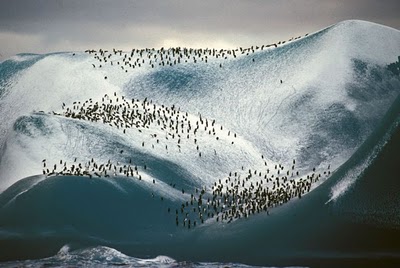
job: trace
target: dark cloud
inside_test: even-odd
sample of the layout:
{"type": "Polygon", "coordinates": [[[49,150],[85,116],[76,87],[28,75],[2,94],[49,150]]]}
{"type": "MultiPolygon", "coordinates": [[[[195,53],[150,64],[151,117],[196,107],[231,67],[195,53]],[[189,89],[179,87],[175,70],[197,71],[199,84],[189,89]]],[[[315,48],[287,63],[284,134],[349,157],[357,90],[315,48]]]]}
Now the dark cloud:
{"type": "Polygon", "coordinates": [[[79,50],[86,46],[113,46],[117,47],[158,46],[166,43],[183,42],[184,44],[209,46],[221,44],[232,45],[247,45],[261,42],[265,43],[315,31],[346,19],[364,19],[400,29],[399,0],[354,0],[350,1],[312,0],[255,0],[251,1],[239,0],[169,0],[145,0],[141,1],[129,0],[110,1],[100,0],[79,1],[75,0],[2,0],[0,4],[0,40],[3,50],[10,47],[7,51],[0,51],[3,56],[25,51],[38,52],[61,50],[79,50]],[[23,40],[25,44],[11,44],[23,40]]]}

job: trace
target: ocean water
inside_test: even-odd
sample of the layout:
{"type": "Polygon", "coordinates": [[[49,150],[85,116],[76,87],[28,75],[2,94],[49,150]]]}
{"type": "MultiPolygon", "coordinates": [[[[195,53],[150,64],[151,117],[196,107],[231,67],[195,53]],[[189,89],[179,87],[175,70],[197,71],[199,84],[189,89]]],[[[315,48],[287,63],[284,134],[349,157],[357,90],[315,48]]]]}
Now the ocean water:
{"type": "Polygon", "coordinates": [[[206,267],[243,267],[386,266],[400,264],[400,186],[397,162],[400,143],[400,78],[394,70],[400,53],[400,31],[364,21],[346,21],[281,45],[236,51],[237,56],[226,52],[217,58],[210,53],[205,63],[204,52],[189,51],[190,58],[177,56],[173,50],[132,52],[68,52],[42,55],[22,54],[0,63],[0,256],[1,266],[51,266],[206,267]],[[269,207],[267,211],[251,212],[252,196],[235,204],[246,211],[240,218],[222,218],[232,205],[219,206],[219,215],[209,215],[217,185],[223,185],[220,201],[233,200],[228,187],[241,180],[236,189],[250,191],[256,186],[273,191],[287,179],[298,184],[319,177],[301,195],[297,193],[284,202],[269,207]],[[96,104],[113,120],[105,122],[104,118],[76,118],[78,113],[96,104]],[[124,116],[121,108],[136,107],[135,123],[129,127],[121,126],[124,116]],[[65,171],[81,164],[81,176],[65,171]],[[169,117],[167,125],[151,120],[152,116],[159,119],[169,117]],[[107,170],[99,171],[99,165],[107,166],[107,170]]]}

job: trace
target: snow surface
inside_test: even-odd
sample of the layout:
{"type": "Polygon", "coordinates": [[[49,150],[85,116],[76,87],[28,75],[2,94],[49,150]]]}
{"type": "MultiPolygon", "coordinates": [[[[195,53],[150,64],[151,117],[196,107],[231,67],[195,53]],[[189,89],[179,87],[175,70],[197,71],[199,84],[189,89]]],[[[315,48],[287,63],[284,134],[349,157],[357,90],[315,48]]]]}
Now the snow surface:
{"type": "MultiPolygon", "coordinates": [[[[372,114],[363,111],[366,101],[349,96],[349,85],[357,84],[360,90],[375,90],[369,79],[361,80],[357,77],[354,59],[365,63],[368,69],[385,66],[396,60],[400,50],[400,31],[364,21],[345,21],[305,37],[280,46],[226,60],[212,60],[208,63],[187,64],[171,67],[157,68],[143,67],[126,73],[113,66],[107,65],[100,69],[91,67],[98,62],[86,53],[59,53],[45,56],[31,66],[16,73],[4,89],[6,93],[0,100],[0,129],[2,158],[0,164],[0,192],[23,177],[42,173],[41,160],[46,159],[55,163],[61,159],[72,162],[75,157],[84,162],[93,157],[99,162],[120,157],[118,148],[112,149],[116,145],[169,161],[190,172],[196,183],[211,186],[216,180],[226,177],[230,171],[239,171],[243,165],[245,170],[266,170],[262,154],[270,167],[279,162],[286,166],[296,159],[301,176],[308,174],[313,166],[324,170],[330,164],[332,171],[345,162],[365,140],[382,117],[399,92],[398,81],[391,82],[392,88],[378,99],[368,99],[367,103],[375,108],[372,114]],[[160,147],[140,146],[155,143],[150,134],[164,135],[157,126],[141,132],[129,131],[125,134],[121,130],[99,123],[77,121],[46,113],[53,111],[61,113],[62,102],[70,105],[74,101],[84,101],[90,98],[97,102],[106,94],[111,95],[115,92],[120,96],[142,100],[148,97],[158,105],[177,106],[195,121],[201,116],[216,121],[220,139],[200,132],[198,138],[203,154],[201,158],[191,144],[183,144],[180,153],[174,141],[164,139],[162,146],[168,145],[169,151],[160,147]],[[183,87],[175,89],[156,79],[163,75],[165,79],[173,79],[175,74],[186,79],[183,87]],[[236,140],[226,134],[228,130],[237,134],[236,140]],[[354,123],[359,127],[358,132],[348,128],[354,123]],[[223,68],[218,67],[223,61],[223,68]],[[225,130],[219,131],[221,125],[225,130]]],[[[158,190],[176,197],[173,189],[164,183],[158,183],[158,190]]],[[[19,55],[9,60],[14,61],[31,60],[39,55],[19,55]]],[[[150,184],[153,178],[149,172],[143,179],[150,184]]]]}

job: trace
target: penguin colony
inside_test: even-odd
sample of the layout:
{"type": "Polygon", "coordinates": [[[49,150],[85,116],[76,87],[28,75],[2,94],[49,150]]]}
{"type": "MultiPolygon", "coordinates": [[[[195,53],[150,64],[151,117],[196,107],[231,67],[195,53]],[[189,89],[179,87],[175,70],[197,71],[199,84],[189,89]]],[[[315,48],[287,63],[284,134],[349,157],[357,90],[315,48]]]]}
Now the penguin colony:
{"type": "Polygon", "coordinates": [[[129,161],[130,164],[126,165],[126,164],[123,165],[118,162],[114,163],[110,160],[105,163],[101,164],[97,164],[93,158],[89,161],[84,163],[77,162],[77,159],[75,158],[72,164],[67,164],[67,162],[62,160],[59,161],[60,164],[48,165],[46,159],[42,160],[43,166],[43,174],[49,177],[52,176],[86,176],[90,178],[97,177],[102,177],[119,176],[134,177],[138,179],[138,180],[142,180],[142,174],[139,173],[139,170],[146,170],[146,165],[140,166],[132,164],[131,158],[129,161]]]}
{"type": "MultiPolygon", "coordinates": [[[[89,99],[83,102],[75,101],[71,107],[67,107],[63,102],[62,109],[65,111],[61,114],[53,112],[54,115],[60,115],[69,118],[94,122],[100,122],[119,129],[125,134],[128,129],[133,129],[140,132],[151,127],[161,131],[150,135],[152,141],[151,147],[160,146],[163,139],[176,141],[176,145],[179,151],[184,145],[189,144],[195,149],[201,158],[201,145],[196,135],[200,133],[211,136],[220,142],[221,135],[225,135],[224,140],[228,140],[232,145],[237,136],[236,133],[224,129],[223,126],[217,124],[216,120],[212,120],[205,118],[200,114],[196,117],[190,115],[186,112],[181,112],[179,108],[174,105],[170,107],[156,104],[146,98],[142,101],[135,99],[128,100],[123,96],[118,96],[116,92],[111,96],[105,94],[102,98],[100,102],[89,99]],[[158,133],[164,133],[163,137],[158,133]]],[[[142,141],[141,147],[151,146],[142,141]]],[[[164,147],[168,152],[168,146],[164,147]]]]}
{"type": "MultiPolygon", "coordinates": [[[[303,178],[297,179],[293,178],[299,176],[299,172],[295,171],[295,160],[293,160],[293,164],[291,168],[286,170],[284,166],[280,164],[275,165],[274,170],[266,169],[262,171],[249,169],[248,172],[236,172],[230,172],[226,178],[217,180],[211,190],[211,193],[207,192],[205,186],[202,190],[195,189],[195,193],[191,194],[190,201],[183,202],[179,208],[175,209],[175,221],[177,226],[182,226],[189,229],[208,220],[212,220],[229,223],[240,218],[247,218],[265,211],[269,216],[269,209],[283,204],[288,202],[294,198],[302,198],[303,195],[311,190],[312,185],[319,181],[323,175],[326,177],[330,175],[330,166],[322,173],[317,173],[314,168],[312,173],[303,178]]],[[[170,208],[167,212],[171,213],[170,208]]]]}
{"type": "MultiPolygon", "coordinates": [[[[84,52],[93,55],[94,59],[98,61],[98,64],[92,64],[93,68],[101,68],[107,65],[116,66],[126,73],[130,70],[146,66],[153,68],[167,66],[173,66],[185,63],[198,63],[202,62],[207,63],[213,59],[221,59],[225,60],[235,58],[241,55],[245,55],[247,56],[256,52],[273,47],[277,47],[286,43],[287,42],[299,39],[303,36],[298,36],[285,41],[280,41],[276,43],[258,46],[252,46],[248,48],[244,48],[240,47],[235,49],[198,49],[177,47],[165,49],[164,47],[157,49],[152,48],[138,49],[133,49],[129,52],[125,52],[114,48],[110,51],[101,49],[97,50],[87,50],[84,52]]],[[[219,67],[222,68],[224,64],[220,63],[219,67]]],[[[252,62],[256,61],[253,57],[252,62]]],[[[103,78],[107,79],[107,75],[103,78]]]]}
{"type": "MultiPolygon", "coordinates": [[[[206,222],[212,221],[229,223],[238,219],[249,217],[263,212],[269,214],[269,209],[284,204],[295,198],[300,198],[311,190],[312,186],[322,178],[331,175],[330,166],[326,170],[319,173],[315,168],[308,174],[299,174],[295,159],[289,167],[279,164],[273,164],[269,167],[262,154],[261,157],[264,168],[259,170],[242,168],[231,172],[226,177],[215,182],[209,190],[204,186],[199,189],[179,189],[186,201],[176,208],[168,208],[167,213],[175,217],[175,225],[190,229],[206,222]]],[[[162,131],[150,135],[153,141],[150,145],[142,141],[140,146],[164,146],[163,139],[176,141],[176,148],[181,151],[182,146],[191,146],[192,150],[198,153],[198,157],[202,157],[201,145],[197,135],[200,133],[212,136],[219,142],[222,136],[233,146],[237,135],[212,120],[202,117],[194,117],[174,106],[169,107],[157,104],[150,100],[128,99],[123,96],[117,96],[115,91],[113,95],[105,94],[100,101],[87,100],[83,102],[76,101],[68,107],[63,103],[61,114],[53,112],[54,115],[62,116],[76,120],[83,120],[102,123],[120,129],[124,134],[128,131],[136,131],[141,132],[145,129],[156,128],[162,131]]],[[[126,72],[130,69],[138,68],[147,65],[153,68],[157,66],[172,66],[177,64],[186,63],[208,62],[212,59],[222,59],[235,58],[240,55],[246,55],[270,47],[276,47],[287,42],[283,41],[275,44],[228,50],[179,48],[159,49],[134,49],[129,53],[114,49],[110,53],[106,50],[85,50],[100,62],[97,66],[93,64],[93,68],[100,68],[108,64],[119,67],[126,72]]],[[[130,177],[142,181],[147,168],[146,164],[137,165],[129,158],[129,163],[114,163],[110,160],[104,163],[97,163],[94,159],[81,163],[76,160],[69,164],[65,161],[61,160],[55,164],[48,164],[46,160],[42,161],[44,176],[62,175],[83,176],[91,178],[99,177],[130,177]]],[[[295,40],[302,37],[296,37],[287,41],[295,40]]],[[[165,150],[172,149],[165,145],[165,150]]],[[[177,185],[170,183],[173,188],[177,185]]],[[[151,183],[156,184],[154,178],[151,183]]]]}
{"type": "MultiPolygon", "coordinates": [[[[89,99],[83,102],[76,101],[70,106],[62,105],[62,113],[51,112],[54,115],[61,116],[77,120],[82,120],[94,122],[99,122],[120,129],[124,135],[129,131],[137,131],[141,133],[146,129],[157,129],[157,133],[150,134],[151,144],[144,141],[139,141],[141,147],[149,147],[154,149],[156,145],[163,148],[167,151],[173,149],[162,143],[165,140],[176,142],[176,148],[179,153],[184,146],[189,146],[200,158],[202,155],[202,150],[201,139],[198,137],[201,131],[201,135],[208,135],[214,138],[218,142],[222,142],[220,136],[224,135],[224,142],[228,141],[232,146],[237,136],[236,133],[226,130],[214,120],[204,118],[200,113],[198,117],[191,116],[187,113],[181,112],[179,107],[171,106],[157,105],[151,100],[144,99],[143,101],[136,99],[127,100],[124,96],[118,96],[116,92],[110,96],[106,94],[102,97],[100,102],[89,99]]],[[[43,159],[43,174],[47,176],[58,175],[67,175],[97,177],[121,176],[122,175],[136,177],[142,179],[138,171],[138,165],[134,165],[129,158],[129,165],[121,165],[118,163],[113,163],[109,159],[107,163],[97,164],[92,157],[91,161],[83,163],[78,163],[76,159],[72,165],[67,165],[66,161],[60,160],[60,165],[51,166],[43,159]]],[[[124,154],[122,149],[119,154],[124,154]]]]}
{"type": "MultiPolygon", "coordinates": [[[[204,187],[200,189],[179,189],[188,201],[182,203],[180,207],[174,209],[168,208],[168,214],[175,214],[175,222],[177,226],[182,226],[190,229],[206,221],[212,220],[229,223],[236,219],[245,218],[263,212],[269,213],[269,209],[283,204],[294,198],[300,198],[311,189],[312,185],[319,181],[321,177],[330,175],[330,166],[322,173],[317,173],[314,168],[312,173],[302,178],[296,168],[296,161],[288,168],[280,164],[276,164],[269,167],[263,155],[260,156],[265,168],[261,170],[243,169],[230,172],[228,176],[215,182],[211,190],[204,187]]],[[[85,120],[93,122],[99,122],[120,129],[125,134],[127,130],[142,132],[143,129],[153,127],[158,128],[164,132],[164,138],[156,134],[150,134],[153,141],[152,147],[157,146],[162,146],[163,139],[176,140],[176,144],[179,151],[184,144],[192,144],[192,150],[196,150],[201,158],[199,142],[196,137],[200,130],[207,135],[215,136],[216,140],[220,141],[218,135],[224,135],[231,138],[232,147],[237,135],[216,124],[215,120],[210,120],[201,116],[194,123],[192,117],[175,106],[156,105],[152,100],[127,99],[119,96],[115,93],[111,96],[105,94],[101,102],[95,102],[91,99],[82,102],[74,102],[69,108],[63,103],[62,108],[64,112],[60,114],[52,112],[53,114],[77,120],[85,120]],[[183,139],[189,141],[183,144],[183,139]]],[[[110,159],[105,163],[98,164],[93,158],[89,161],[80,164],[76,159],[70,164],[62,160],[52,166],[43,160],[43,174],[47,176],[60,175],[86,176],[90,178],[103,177],[131,177],[141,182],[147,168],[146,164],[138,165],[129,160],[129,164],[113,163],[110,159]]],[[[142,141],[141,146],[151,146],[142,141]]],[[[151,182],[156,185],[156,179],[151,182]]],[[[169,184],[175,188],[175,184],[169,184]]]]}

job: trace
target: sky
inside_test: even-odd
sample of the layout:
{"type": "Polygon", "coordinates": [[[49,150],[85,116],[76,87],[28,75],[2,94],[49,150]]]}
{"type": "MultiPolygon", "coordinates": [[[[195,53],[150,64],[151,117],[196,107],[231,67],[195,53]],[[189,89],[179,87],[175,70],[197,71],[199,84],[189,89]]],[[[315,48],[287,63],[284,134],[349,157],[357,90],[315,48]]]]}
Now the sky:
{"type": "Polygon", "coordinates": [[[400,0],[196,0],[35,0],[0,0],[0,62],[18,53],[46,53],[64,51],[83,51],[87,49],[109,49],[113,48],[127,50],[134,48],[186,47],[203,48],[234,48],[273,43],[320,30],[343,20],[354,19],[366,20],[400,29],[400,0]]]}

